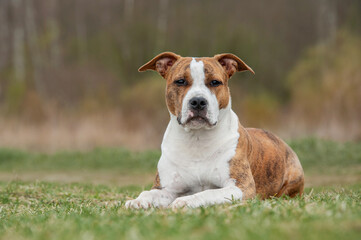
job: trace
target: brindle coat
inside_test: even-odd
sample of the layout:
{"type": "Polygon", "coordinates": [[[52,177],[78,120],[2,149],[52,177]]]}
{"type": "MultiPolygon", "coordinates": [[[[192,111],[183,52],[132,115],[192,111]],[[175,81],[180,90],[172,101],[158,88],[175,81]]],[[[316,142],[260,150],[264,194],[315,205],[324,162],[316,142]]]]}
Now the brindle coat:
{"type": "MultiPolygon", "coordinates": [[[[304,186],[304,177],[303,170],[297,156],[287,144],[271,133],[265,130],[250,128],[245,128],[239,123],[238,133],[240,134],[235,154],[230,161],[230,177],[236,180],[236,185],[243,191],[243,199],[250,199],[257,195],[263,199],[274,196],[278,197],[283,195],[287,195],[291,197],[298,195],[302,195],[304,186]]],[[[171,52],[165,52],[157,56],[140,68],[139,71],[143,71],[150,69],[158,71],[161,76],[167,80],[166,99],[168,109],[172,114],[177,116],[180,112],[183,98],[191,86],[192,80],[190,76],[189,65],[192,58],[182,57],[171,52]],[[177,88],[172,82],[179,78],[186,78],[190,82],[189,86],[181,89],[177,88]]],[[[211,89],[218,99],[219,109],[225,108],[228,104],[229,100],[229,95],[228,80],[235,72],[248,70],[254,73],[252,69],[248,66],[240,59],[232,54],[220,54],[210,58],[201,58],[204,64],[206,79],[206,85],[213,79],[219,79],[224,83],[217,88],[211,89]]],[[[158,172],[154,181],[153,188],[159,189],[162,188],[158,172]]]]}
{"type": "MultiPolygon", "coordinates": [[[[230,161],[230,177],[236,180],[236,184],[242,191],[244,195],[243,200],[254,198],[257,194],[262,199],[273,197],[279,197],[283,195],[294,197],[298,195],[302,195],[304,187],[304,177],[303,170],[300,164],[297,156],[289,146],[280,139],[271,133],[262,129],[248,128],[243,128],[239,123],[239,130],[240,136],[235,156],[230,161]]],[[[160,189],[161,187],[159,176],[157,172],[152,188],[160,189]]]]}

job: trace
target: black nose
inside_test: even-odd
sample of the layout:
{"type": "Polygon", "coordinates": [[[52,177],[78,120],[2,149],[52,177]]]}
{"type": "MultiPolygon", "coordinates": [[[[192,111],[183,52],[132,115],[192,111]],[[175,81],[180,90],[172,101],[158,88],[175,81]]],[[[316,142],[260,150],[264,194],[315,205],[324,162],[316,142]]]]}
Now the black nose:
{"type": "Polygon", "coordinates": [[[207,100],[205,98],[201,97],[193,97],[189,102],[192,109],[197,110],[203,110],[207,105],[207,100]]]}

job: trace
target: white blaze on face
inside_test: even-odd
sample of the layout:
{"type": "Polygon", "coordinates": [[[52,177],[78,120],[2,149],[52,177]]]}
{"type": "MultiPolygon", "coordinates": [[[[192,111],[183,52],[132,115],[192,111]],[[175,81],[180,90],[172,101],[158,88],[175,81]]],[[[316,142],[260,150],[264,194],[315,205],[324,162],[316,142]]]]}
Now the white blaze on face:
{"type": "MultiPolygon", "coordinates": [[[[208,103],[206,116],[210,124],[213,125],[217,123],[218,119],[219,112],[219,108],[218,101],[216,97],[205,84],[205,80],[204,65],[203,61],[197,61],[193,58],[191,62],[190,67],[191,76],[193,80],[193,84],[185,96],[183,100],[182,107],[181,123],[184,124],[189,118],[193,116],[193,114],[189,107],[189,101],[194,97],[202,97],[206,99],[208,103]]],[[[200,128],[204,126],[202,125],[198,126],[188,126],[191,128],[200,128]]]]}

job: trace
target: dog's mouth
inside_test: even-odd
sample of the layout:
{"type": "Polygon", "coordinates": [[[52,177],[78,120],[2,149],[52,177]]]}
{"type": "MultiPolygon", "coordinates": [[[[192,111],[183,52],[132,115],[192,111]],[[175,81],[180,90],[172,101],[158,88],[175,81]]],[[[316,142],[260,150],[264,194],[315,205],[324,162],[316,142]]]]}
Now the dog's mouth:
{"type": "Polygon", "coordinates": [[[205,113],[199,112],[190,112],[189,114],[188,112],[188,117],[183,123],[181,120],[181,114],[178,115],[177,120],[180,125],[188,129],[199,129],[205,127],[206,129],[210,129],[216,126],[217,124],[217,122],[213,123],[207,118],[205,113]]]}
{"type": "Polygon", "coordinates": [[[204,116],[198,115],[197,116],[193,116],[188,118],[184,124],[181,124],[185,127],[187,127],[191,129],[198,129],[204,127],[207,129],[214,128],[212,127],[216,126],[217,122],[216,122],[212,124],[208,118],[204,116]]]}
{"type": "Polygon", "coordinates": [[[200,116],[194,116],[189,118],[188,118],[186,122],[184,123],[187,124],[192,122],[197,123],[208,123],[206,124],[211,125],[209,121],[206,117],[200,116]]]}

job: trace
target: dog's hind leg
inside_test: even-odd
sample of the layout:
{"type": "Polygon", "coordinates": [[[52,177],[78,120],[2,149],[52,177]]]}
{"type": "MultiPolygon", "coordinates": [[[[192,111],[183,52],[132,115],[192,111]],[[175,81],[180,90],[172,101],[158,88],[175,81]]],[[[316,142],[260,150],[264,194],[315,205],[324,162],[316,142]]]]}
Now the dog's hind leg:
{"type": "Polygon", "coordinates": [[[293,180],[289,181],[285,181],[285,182],[279,191],[276,195],[276,197],[280,197],[284,195],[287,195],[291,197],[292,198],[297,196],[297,195],[301,196],[303,194],[304,184],[304,180],[303,175],[302,175],[297,178],[293,180]]]}
{"type": "Polygon", "coordinates": [[[296,154],[289,148],[287,148],[286,151],[286,161],[287,169],[286,171],[284,183],[281,188],[275,196],[279,197],[283,195],[287,195],[291,197],[294,197],[298,195],[300,196],[303,194],[304,186],[304,173],[302,167],[298,158],[296,154]]]}

